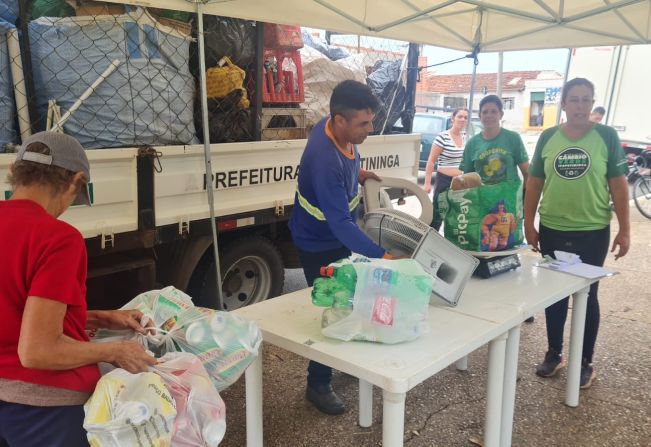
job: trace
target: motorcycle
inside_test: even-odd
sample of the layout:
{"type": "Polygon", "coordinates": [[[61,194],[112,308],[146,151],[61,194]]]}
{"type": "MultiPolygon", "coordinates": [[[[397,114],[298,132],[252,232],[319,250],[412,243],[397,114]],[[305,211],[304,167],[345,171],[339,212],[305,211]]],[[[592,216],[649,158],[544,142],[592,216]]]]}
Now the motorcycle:
{"type": "Polygon", "coordinates": [[[642,175],[648,175],[651,170],[651,149],[645,149],[641,151],[626,151],[628,166],[627,180],[631,185],[642,175]]]}

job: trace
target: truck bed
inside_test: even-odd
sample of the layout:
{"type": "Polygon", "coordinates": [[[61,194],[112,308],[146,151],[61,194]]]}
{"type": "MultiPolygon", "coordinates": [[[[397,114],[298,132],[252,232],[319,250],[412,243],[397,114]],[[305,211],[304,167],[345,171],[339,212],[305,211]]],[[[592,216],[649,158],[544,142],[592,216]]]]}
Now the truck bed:
{"type": "MultiPolygon", "coordinates": [[[[153,147],[160,154],[154,166],[160,162],[160,172],[154,172],[154,226],[188,223],[210,217],[206,195],[206,185],[211,184],[215,191],[215,211],[217,216],[235,215],[294,204],[295,181],[306,140],[280,140],[276,141],[218,144],[212,146],[213,179],[206,182],[203,145],[153,147]]],[[[71,207],[61,218],[78,228],[85,238],[138,230],[138,207],[137,148],[87,150],[91,168],[92,207],[71,207]]],[[[359,146],[363,168],[384,175],[415,180],[418,174],[418,161],[420,149],[420,136],[416,134],[403,135],[372,136],[359,146]]],[[[0,154],[0,177],[5,181],[9,166],[15,158],[15,154],[0,154]]],[[[0,200],[10,197],[10,187],[3,182],[0,187],[0,200]]]]}

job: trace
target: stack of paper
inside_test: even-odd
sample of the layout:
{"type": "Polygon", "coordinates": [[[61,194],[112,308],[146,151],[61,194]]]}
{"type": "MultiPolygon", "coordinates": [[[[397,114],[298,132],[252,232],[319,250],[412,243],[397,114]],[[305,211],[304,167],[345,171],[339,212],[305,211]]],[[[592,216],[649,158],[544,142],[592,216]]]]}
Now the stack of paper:
{"type": "Polygon", "coordinates": [[[606,268],[589,264],[583,263],[578,255],[571,253],[560,251],[554,251],[556,259],[546,256],[537,266],[563,272],[588,279],[596,279],[604,277],[612,276],[618,272],[606,268]]]}

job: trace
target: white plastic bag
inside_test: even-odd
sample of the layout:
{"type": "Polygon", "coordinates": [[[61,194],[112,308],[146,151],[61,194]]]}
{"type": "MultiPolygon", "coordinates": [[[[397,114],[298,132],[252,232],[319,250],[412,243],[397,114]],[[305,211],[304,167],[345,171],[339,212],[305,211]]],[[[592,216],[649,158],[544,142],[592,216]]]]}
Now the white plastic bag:
{"type": "Polygon", "coordinates": [[[226,409],[223,401],[214,386],[201,362],[195,355],[188,353],[168,353],[160,359],[159,363],[151,368],[154,372],[161,376],[175,401],[177,412],[172,440],[173,447],[217,447],[225,435],[226,428],[226,409]]]}
{"type": "Polygon", "coordinates": [[[157,355],[175,351],[172,341],[166,334],[175,327],[179,315],[187,309],[194,307],[191,297],[171,285],[163,289],[148,291],[138,295],[120,309],[124,310],[133,309],[140,310],[143,314],[142,326],[146,326],[151,321],[154,327],[145,335],[139,334],[132,330],[116,330],[100,329],[93,334],[89,334],[92,342],[107,342],[125,340],[133,340],[138,341],[157,355]]]}
{"type": "MultiPolygon", "coordinates": [[[[140,342],[158,358],[170,352],[188,352],[196,355],[202,362],[217,389],[221,391],[236,381],[257,355],[262,338],[256,323],[228,313],[194,306],[190,297],[172,286],[159,290],[154,290],[139,294],[121,309],[137,309],[144,313],[143,325],[150,320],[154,322],[154,330],[143,335],[130,330],[123,331],[100,330],[90,339],[95,342],[127,340],[132,339],[140,342]]],[[[112,369],[112,364],[99,364],[103,373],[112,369]]]]}
{"type": "Polygon", "coordinates": [[[174,422],[177,413],[174,401],[160,376],[152,372],[132,374],[122,369],[115,369],[102,377],[98,383],[94,392],[84,406],[85,413],[84,426],[91,447],[121,447],[125,446],[164,447],[171,446],[174,422]]]}
{"type": "Polygon", "coordinates": [[[160,290],[154,290],[142,293],[123,306],[122,309],[137,309],[152,320],[155,327],[168,331],[174,326],[179,315],[185,310],[194,306],[191,297],[171,285],[160,290]]]}
{"type": "MultiPolygon", "coordinates": [[[[130,329],[124,330],[118,330],[100,329],[98,330],[87,331],[91,342],[100,343],[105,343],[125,341],[129,340],[141,343],[146,350],[150,348],[146,336],[130,329]]],[[[100,362],[98,365],[101,374],[104,375],[117,368],[113,365],[106,362],[100,362]]]]}
{"type": "MultiPolygon", "coordinates": [[[[355,268],[357,278],[352,309],[325,309],[322,321],[322,332],[325,336],[347,341],[356,340],[378,342],[390,344],[412,340],[429,331],[428,316],[428,308],[434,279],[424,271],[418,262],[412,259],[396,260],[370,259],[357,256],[352,264],[355,268]]],[[[352,261],[346,260],[341,263],[330,264],[335,267],[352,261]]]]}

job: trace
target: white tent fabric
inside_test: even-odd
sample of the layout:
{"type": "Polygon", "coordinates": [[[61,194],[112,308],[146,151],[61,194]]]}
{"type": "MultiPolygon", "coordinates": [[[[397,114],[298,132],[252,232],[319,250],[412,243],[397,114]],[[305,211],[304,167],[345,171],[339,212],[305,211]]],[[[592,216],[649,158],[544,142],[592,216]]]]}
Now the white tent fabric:
{"type": "MultiPolygon", "coordinates": [[[[295,24],[345,33],[376,36],[468,51],[479,43],[481,52],[610,45],[651,44],[651,0],[508,0],[380,0],[205,0],[204,13],[286,24],[295,24]]],[[[123,3],[196,12],[196,3],[192,0],[107,0],[116,3],[123,3]]]]}

